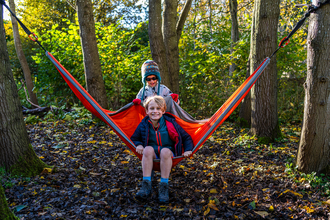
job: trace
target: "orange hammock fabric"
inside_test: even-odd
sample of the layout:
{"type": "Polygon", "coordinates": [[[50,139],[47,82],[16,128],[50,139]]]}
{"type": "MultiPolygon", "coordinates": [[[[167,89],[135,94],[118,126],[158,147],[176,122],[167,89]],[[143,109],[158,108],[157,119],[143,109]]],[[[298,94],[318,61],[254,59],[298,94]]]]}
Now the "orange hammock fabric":
{"type": "MultiPolygon", "coordinates": [[[[74,93],[88,110],[93,114],[109,125],[124,142],[137,157],[141,160],[142,156],[135,151],[136,147],[130,138],[141,121],[146,115],[144,108],[140,105],[128,104],[124,110],[110,111],[102,108],[72,76],[49,52],[46,52],[47,57],[51,60],[74,93]]],[[[192,137],[195,148],[193,150],[193,155],[197,151],[208,138],[229,116],[245,97],[262,72],[270,62],[270,58],[266,58],[258,68],[229,98],[217,111],[212,117],[202,123],[188,122],[174,115],[178,124],[192,137]]],[[[173,167],[179,163],[183,158],[182,156],[173,158],[173,167]]],[[[159,160],[154,160],[154,170],[159,170],[159,160]]]]}

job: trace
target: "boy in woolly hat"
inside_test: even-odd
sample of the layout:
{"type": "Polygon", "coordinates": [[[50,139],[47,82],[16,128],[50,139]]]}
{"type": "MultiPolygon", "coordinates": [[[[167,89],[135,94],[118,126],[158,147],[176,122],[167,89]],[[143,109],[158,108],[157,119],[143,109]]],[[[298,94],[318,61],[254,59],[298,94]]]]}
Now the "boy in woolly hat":
{"type": "Polygon", "coordinates": [[[148,61],[144,62],[141,68],[142,80],[143,86],[140,90],[136,97],[137,98],[133,100],[133,103],[138,105],[142,102],[148,97],[154,96],[157,95],[164,97],[170,96],[179,104],[178,95],[171,92],[169,88],[168,88],[164,85],[160,84],[161,82],[161,78],[159,70],[157,63],[151,60],[146,60],[148,61]],[[147,86],[146,84],[147,81],[147,86]]]}

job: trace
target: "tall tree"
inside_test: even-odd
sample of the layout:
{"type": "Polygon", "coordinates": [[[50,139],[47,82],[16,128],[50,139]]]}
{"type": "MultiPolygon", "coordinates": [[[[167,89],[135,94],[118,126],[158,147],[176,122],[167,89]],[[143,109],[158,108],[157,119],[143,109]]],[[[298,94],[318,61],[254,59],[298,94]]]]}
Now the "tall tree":
{"type": "Polygon", "coordinates": [[[0,182],[0,219],[5,220],[15,220],[17,219],[11,211],[8,206],[8,204],[5,197],[4,190],[0,182]]]}
{"type": "MultiPolygon", "coordinates": [[[[236,44],[236,43],[239,39],[238,18],[237,20],[237,0],[229,0],[229,5],[231,17],[231,55],[234,51],[234,48],[236,44]]],[[[232,75],[236,68],[236,64],[234,62],[230,65],[229,70],[229,74],[232,75]]]]}
{"type": "MultiPolygon", "coordinates": [[[[330,46],[330,4],[326,4],[315,13],[312,13],[309,21],[307,47],[307,78],[305,84],[304,118],[298,152],[297,160],[298,170],[308,173],[313,172],[329,172],[330,142],[330,72],[330,60],[329,56],[330,46]]],[[[318,4],[318,0],[313,0],[314,5],[318,4]]]]}
{"type": "MultiPolygon", "coordinates": [[[[252,133],[267,142],[271,141],[280,135],[278,120],[277,105],[277,76],[276,57],[273,57],[269,65],[260,77],[251,91],[251,107],[252,111],[251,118],[251,127],[252,133]]],[[[277,48],[277,33],[280,10],[280,0],[255,0],[254,13],[251,34],[251,72],[252,74],[259,64],[277,48]]]]}
{"type": "Polygon", "coordinates": [[[5,37],[3,22],[3,14],[2,7],[0,7],[0,64],[0,110],[0,167],[4,167],[9,172],[16,174],[27,176],[32,176],[40,173],[46,165],[38,158],[29,142],[29,138],[25,126],[23,118],[21,104],[19,100],[17,89],[11,70],[5,37]]]}
{"type": "Polygon", "coordinates": [[[93,6],[91,0],[77,0],[77,6],[78,20],[80,28],[80,34],[81,42],[83,53],[84,66],[85,72],[85,77],[87,90],[96,101],[104,108],[108,108],[108,103],[106,93],[105,86],[102,74],[102,70],[98,51],[96,38],[95,31],[95,24],[93,14],[93,6]]]}
{"type": "Polygon", "coordinates": [[[149,0],[149,38],[151,51],[153,60],[157,62],[159,66],[163,82],[165,84],[175,93],[179,93],[179,50],[178,45],[184,25],[185,21],[187,17],[191,6],[192,0],[187,0],[184,6],[179,18],[177,18],[178,4],[178,0],[165,0],[163,4],[164,4],[163,14],[162,11],[162,0],[149,0]]]}
{"type": "MultiPolygon", "coordinates": [[[[38,105],[38,102],[36,94],[33,91],[34,86],[32,78],[30,69],[28,64],[24,53],[22,47],[18,26],[16,19],[12,16],[11,17],[12,25],[14,38],[14,42],[17,55],[23,71],[29,96],[32,103],[38,105]]],[[[15,4],[14,0],[9,0],[9,5],[14,14],[16,14],[15,4]]]]}

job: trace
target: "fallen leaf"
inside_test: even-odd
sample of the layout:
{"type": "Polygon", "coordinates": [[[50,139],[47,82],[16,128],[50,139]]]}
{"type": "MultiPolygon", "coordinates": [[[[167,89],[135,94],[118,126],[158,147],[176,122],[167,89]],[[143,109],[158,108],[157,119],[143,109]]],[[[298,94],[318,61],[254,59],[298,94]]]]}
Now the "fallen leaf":
{"type": "Polygon", "coordinates": [[[26,207],[28,206],[23,205],[19,205],[14,208],[14,212],[18,212],[25,208],[26,207]]]}
{"type": "Polygon", "coordinates": [[[192,200],[190,199],[184,199],[185,202],[188,203],[192,200]]]}
{"type": "Polygon", "coordinates": [[[111,189],[110,191],[111,193],[116,192],[120,190],[119,188],[114,188],[116,189],[111,189]]]}
{"type": "Polygon", "coordinates": [[[255,201],[253,201],[248,205],[248,209],[249,207],[252,211],[253,210],[256,208],[256,204],[255,201]]]}
{"type": "Polygon", "coordinates": [[[291,190],[285,190],[285,191],[281,193],[278,197],[283,196],[281,195],[285,194],[289,192],[301,198],[303,198],[303,195],[298,193],[291,190]]]}
{"type": "Polygon", "coordinates": [[[211,193],[215,194],[218,193],[216,189],[215,190],[214,188],[210,190],[210,194],[211,193]]]}
{"type": "Polygon", "coordinates": [[[208,213],[209,215],[210,209],[210,207],[208,207],[207,210],[204,211],[204,215],[205,217],[208,213]]]}
{"type": "Polygon", "coordinates": [[[52,172],[52,169],[50,168],[44,168],[42,172],[39,174],[43,175],[41,174],[47,174],[52,172]]]}
{"type": "Polygon", "coordinates": [[[90,172],[91,175],[99,176],[103,174],[100,173],[96,173],[90,172]]]}
{"type": "Polygon", "coordinates": [[[255,211],[255,213],[256,213],[262,217],[264,218],[269,215],[269,213],[265,211],[255,211]]]}
{"type": "MultiPolygon", "coordinates": [[[[208,203],[208,207],[213,209],[214,210],[219,211],[219,210],[214,203],[208,203]]],[[[205,214],[204,213],[204,215],[205,215],[205,214]]]]}

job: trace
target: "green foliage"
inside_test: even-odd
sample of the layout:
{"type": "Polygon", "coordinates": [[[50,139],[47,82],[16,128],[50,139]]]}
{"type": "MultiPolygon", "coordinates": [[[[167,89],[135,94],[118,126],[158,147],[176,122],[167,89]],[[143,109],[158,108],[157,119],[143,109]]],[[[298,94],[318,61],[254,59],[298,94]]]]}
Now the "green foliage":
{"type": "MultiPolygon", "coordinates": [[[[141,24],[136,27],[136,29],[131,31],[123,30],[116,25],[102,26],[98,22],[96,25],[96,33],[100,57],[103,73],[103,77],[107,91],[108,98],[113,109],[119,108],[134,98],[141,86],[140,79],[140,67],[144,60],[149,58],[149,47],[144,45],[140,45],[141,38],[134,37],[136,32],[140,34],[143,29],[146,29],[146,25],[141,24]],[[134,52],[131,51],[134,47],[134,52]]],[[[81,85],[85,85],[83,58],[80,41],[78,24],[67,21],[68,27],[60,30],[57,25],[53,26],[51,30],[41,36],[42,41],[44,46],[50,50],[54,56],[75,78],[81,85]]],[[[71,90],[66,84],[51,62],[44,56],[43,51],[39,50],[39,52],[33,57],[39,68],[35,86],[40,98],[42,102],[50,102],[60,106],[64,105],[69,106],[79,103],[73,94],[71,90]]]]}
{"type": "Polygon", "coordinates": [[[261,144],[268,144],[272,142],[272,139],[268,137],[258,137],[258,143],[261,144]]]}
{"type": "MultiPolygon", "coordinates": [[[[195,117],[209,117],[222,105],[245,79],[250,46],[250,36],[252,17],[252,4],[240,3],[238,14],[240,38],[235,47],[233,54],[230,54],[230,37],[231,25],[229,13],[221,13],[227,10],[223,4],[214,11],[219,13],[213,15],[211,32],[209,20],[202,17],[208,16],[208,7],[197,2],[188,18],[179,43],[180,53],[180,94],[181,106],[195,117]],[[234,61],[237,66],[236,71],[229,76],[229,67],[234,61]]],[[[139,23],[134,29],[123,28],[123,22],[118,19],[118,23],[107,26],[96,23],[96,30],[99,52],[108,99],[112,110],[116,110],[131,101],[142,86],[140,79],[140,67],[145,60],[151,58],[148,43],[148,22],[139,23]]],[[[276,56],[278,69],[278,109],[280,122],[301,123],[303,112],[303,88],[302,83],[306,74],[306,31],[307,25],[304,25],[292,38],[290,44],[279,51],[276,56]]],[[[38,35],[41,42],[84,87],[85,83],[83,59],[80,41],[78,24],[73,22],[74,18],[67,15],[61,15],[68,5],[60,5],[57,14],[68,19],[57,19],[44,23],[40,23],[41,16],[29,20],[26,11],[18,11],[23,15],[24,21],[30,22],[32,27],[40,25],[38,35]]],[[[34,77],[35,89],[41,106],[65,106],[65,108],[81,105],[55,68],[44,55],[44,51],[35,48],[26,37],[22,37],[23,43],[34,77]],[[31,54],[35,54],[32,61],[31,54]]],[[[298,3],[305,3],[301,0],[292,2],[288,1],[282,2],[278,42],[286,35],[303,15],[303,9],[294,9],[294,5],[298,3]]],[[[23,76],[16,54],[11,33],[10,24],[6,22],[6,31],[9,51],[15,79],[20,80],[23,76]]],[[[34,0],[24,0],[24,5],[36,12],[41,11],[34,6],[45,4],[45,8],[51,7],[50,3],[38,3],[34,0]]],[[[20,89],[19,95],[23,105],[30,108],[30,104],[26,101],[24,90],[20,89]]],[[[238,120],[238,107],[228,120],[238,120]]],[[[133,7],[132,1],[127,1],[127,7],[133,7]]],[[[97,5],[108,1],[98,1],[93,4],[97,5]]],[[[17,80],[17,87],[21,88],[21,83],[17,80]]],[[[70,116],[61,115],[56,118],[63,118],[70,116]]],[[[27,120],[38,120],[32,117],[27,120]]],[[[61,4],[57,0],[54,4],[61,4]]]]}
{"type": "Polygon", "coordinates": [[[286,167],[285,172],[289,174],[289,177],[293,179],[295,183],[301,183],[307,185],[309,187],[322,195],[330,197],[330,176],[323,173],[319,174],[315,172],[309,173],[310,174],[303,173],[298,171],[294,164],[294,163],[290,161],[286,163],[286,167]]]}
{"type": "Polygon", "coordinates": [[[208,31],[208,27],[206,23],[201,23],[201,26],[197,28],[193,26],[186,29],[180,41],[180,51],[181,55],[180,60],[181,69],[180,84],[181,91],[180,96],[188,112],[194,115],[200,115],[209,116],[213,114],[216,109],[220,107],[223,102],[235,91],[236,87],[245,77],[245,70],[248,54],[248,39],[243,37],[236,47],[236,53],[229,57],[230,49],[230,23],[227,17],[223,17],[221,21],[221,26],[215,28],[216,30],[212,34],[208,31]],[[229,76],[228,68],[234,56],[237,61],[237,70],[233,76],[229,76]],[[196,32],[193,34],[190,32],[196,32]]]}

